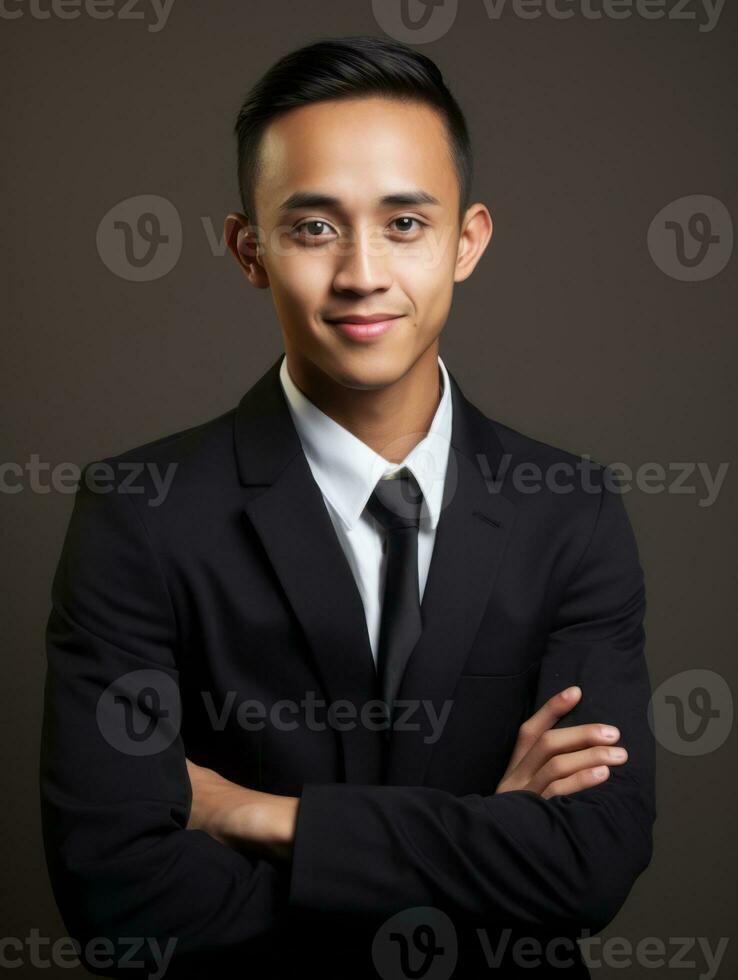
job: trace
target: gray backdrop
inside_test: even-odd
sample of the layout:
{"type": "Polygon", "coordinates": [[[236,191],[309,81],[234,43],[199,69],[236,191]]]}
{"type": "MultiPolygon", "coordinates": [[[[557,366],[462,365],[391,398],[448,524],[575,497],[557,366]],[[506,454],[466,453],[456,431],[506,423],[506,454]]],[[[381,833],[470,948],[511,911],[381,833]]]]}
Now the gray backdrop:
{"type": "MultiPolygon", "coordinates": [[[[232,122],[245,91],[277,57],[322,35],[378,34],[413,42],[437,61],[467,115],[476,149],[475,197],[489,206],[496,224],[492,243],[471,279],[458,286],[440,351],[467,395],[490,416],[549,443],[633,470],[626,504],[637,534],[648,585],[647,643],[658,735],[658,812],[654,861],[592,953],[604,961],[593,977],[667,977],[680,951],[686,976],[736,976],[738,952],[733,934],[736,861],[731,690],[735,683],[735,470],[736,269],[730,221],[738,219],[736,187],[736,3],[719,10],[696,0],[558,0],[558,5],[475,0],[442,4],[425,27],[414,32],[398,0],[312,3],[176,0],[167,12],[141,0],[97,8],[42,0],[8,0],[0,16],[0,62],[4,67],[2,182],[4,304],[2,464],[3,620],[3,904],[0,937],[64,936],[42,857],[38,808],[37,763],[50,583],[74,497],[62,488],[64,463],[83,464],[205,420],[231,408],[283,349],[269,293],[252,290],[221,243],[223,215],[239,209],[232,122]],[[147,267],[124,270],[109,227],[116,216],[132,222],[139,195],[152,195],[170,241],[147,267]],[[653,950],[645,960],[636,945],[650,936],[664,945],[664,966],[653,950]],[[716,711],[698,738],[700,704],[716,711]],[[717,973],[708,955],[723,957],[717,973]]],[[[26,945],[22,955],[23,976],[37,975],[26,945]]],[[[53,965],[47,978],[87,974],[53,965]]]]}

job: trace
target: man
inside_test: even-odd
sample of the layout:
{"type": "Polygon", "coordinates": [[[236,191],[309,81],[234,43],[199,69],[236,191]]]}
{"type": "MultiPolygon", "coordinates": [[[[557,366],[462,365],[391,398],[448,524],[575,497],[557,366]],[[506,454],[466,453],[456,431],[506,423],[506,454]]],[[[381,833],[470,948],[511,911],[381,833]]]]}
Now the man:
{"type": "Polygon", "coordinates": [[[131,962],[149,974],[284,977],[317,970],[323,977],[524,975],[589,976],[575,941],[609,924],[650,859],[655,815],[653,741],[646,721],[650,687],[643,649],[644,584],[636,544],[611,472],[489,419],[466,399],[438,352],[455,285],[471,275],[492,237],[492,218],[483,203],[470,204],[471,152],[464,118],[433,62],[403,45],[372,38],[323,40],[286,56],[250,91],[237,120],[242,210],[224,221],[228,247],[252,286],[271,290],[286,349],[233,409],[205,423],[85,468],[53,587],[41,768],[42,824],[51,879],[62,915],[91,972],[131,977],[131,962]],[[174,473],[165,496],[160,479],[174,473]]]}

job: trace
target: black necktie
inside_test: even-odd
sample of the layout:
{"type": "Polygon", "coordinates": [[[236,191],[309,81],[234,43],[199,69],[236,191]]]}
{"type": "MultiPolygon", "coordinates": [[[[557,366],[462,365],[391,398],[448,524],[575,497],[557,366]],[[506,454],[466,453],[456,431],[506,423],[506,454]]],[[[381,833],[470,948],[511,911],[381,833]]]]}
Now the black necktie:
{"type": "MultiPolygon", "coordinates": [[[[407,661],[422,632],[418,574],[418,529],[423,497],[418,483],[410,472],[404,468],[393,478],[379,480],[367,504],[367,510],[387,531],[387,564],[377,658],[377,666],[382,700],[387,704],[388,717],[391,721],[393,701],[396,697],[407,661]]],[[[386,741],[389,741],[390,729],[385,730],[386,741]]]]}

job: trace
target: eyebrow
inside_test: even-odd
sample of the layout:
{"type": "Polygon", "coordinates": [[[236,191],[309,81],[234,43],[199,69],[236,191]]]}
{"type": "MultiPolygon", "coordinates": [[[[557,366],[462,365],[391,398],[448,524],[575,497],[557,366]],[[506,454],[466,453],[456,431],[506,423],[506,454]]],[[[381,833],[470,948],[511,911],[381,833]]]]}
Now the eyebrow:
{"type": "MultiPolygon", "coordinates": [[[[333,208],[341,211],[342,205],[341,200],[335,196],[314,192],[295,192],[282,202],[278,209],[278,213],[285,213],[299,209],[312,208],[333,208]]],[[[423,205],[435,205],[440,206],[441,202],[436,197],[425,191],[420,190],[403,191],[385,195],[377,199],[375,203],[379,207],[423,205]]]]}

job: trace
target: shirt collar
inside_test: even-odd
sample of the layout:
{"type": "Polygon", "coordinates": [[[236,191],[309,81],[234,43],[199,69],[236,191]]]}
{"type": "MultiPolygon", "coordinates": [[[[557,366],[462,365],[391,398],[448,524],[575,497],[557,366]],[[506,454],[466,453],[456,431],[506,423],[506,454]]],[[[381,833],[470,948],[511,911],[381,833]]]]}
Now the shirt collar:
{"type": "Polygon", "coordinates": [[[442,394],[429,431],[400,463],[391,463],[318,408],[296,385],[289,374],[285,355],[280,366],[279,376],[291,415],[312,473],[323,494],[338,514],[347,529],[352,529],[359,519],[379,478],[395,475],[406,466],[418,482],[425,501],[421,522],[425,516],[434,530],[437,526],[440,516],[452,426],[452,404],[449,377],[442,359],[438,356],[442,387],[442,394]]]}

